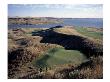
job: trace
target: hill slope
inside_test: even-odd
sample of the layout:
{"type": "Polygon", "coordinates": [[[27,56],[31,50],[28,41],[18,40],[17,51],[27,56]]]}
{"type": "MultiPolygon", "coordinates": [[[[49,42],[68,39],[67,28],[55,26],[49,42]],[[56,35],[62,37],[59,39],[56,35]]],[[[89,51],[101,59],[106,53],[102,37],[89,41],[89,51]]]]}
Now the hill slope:
{"type": "MultiPolygon", "coordinates": [[[[100,59],[99,63],[100,63],[98,67],[98,63],[97,60],[103,56],[103,47],[102,40],[103,39],[94,37],[95,35],[88,34],[89,32],[90,31],[94,31],[95,33],[102,32],[100,29],[95,30],[97,29],[85,28],[85,29],[89,29],[89,31],[87,30],[87,33],[82,32],[84,31],[83,29],[81,33],[78,29],[81,29],[79,28],[72,27],[68,26],[64,26],[66,27],[58,28],[25,28],[9,29],[8,36],[8,43],[9,41],[8,50],[8,74],[9,78],[69,78],[76,78],[73,73],[73,77],[66,75],[63,70],[70,70],[72,71],[67,71],[67,74],[71,73],[69,72],[77,73],[72,70],[80,70],[78,72],[78,74],[81,73],[81,70],[85,71],[84,75],[85,74],[86,74],[87,69],[90,74],[91,70],[93,71],[93,73],[97,74],[97,77],[96,78],[102,78],[103,71],[102,70],[102,59],[100,59]],[[82,61],[84,56],[88,58],[87,59],[87,61],[81,62],[82,61]],[[40,65],[46,65],[46,67],[47,68],[42,69],[42,66],[40,65]],[[58,77],[57,76],[58,73],[65,75],[63,76],[61,75],[58,77]],[[55,65],[54,69],[52,69],[53,64],[55,65]],[[53,54],[54,49],[57,49],[57,52],[56,50],[53,54]],[[79,62],[79,64],[74,64],[74,62],[78,63],[79,62]],[[100,74],[99,71],[95,72],[96,70],[100,70],[100,74]],[[80,66],[82,66],[83,67],[79,69],[80,66]],[[90,69],[92,68],[90,67],[94,67],[94,69],[90,69]],[[85,55],[83,56],[80,55],[83,54],[85,55]],[[77,60],[81,59],[81,61],[79,61],[77,60]],[[48,64],[50,65],[47,66],[47,63],[48,64]],[[82,68],[86,67],[85,68],[85,69],[82,68]],[[48,60],[47,58],[48,55],[48,60]],[[88,63],[89,61],[89,65],[88,63]],[[93,64],[94,62],[94,66],[93,64]]],[[[93,77],[89,75],[88,75],[84,77],[83,77],[79,75],[82,78],[95,78],[93,77]]]]}

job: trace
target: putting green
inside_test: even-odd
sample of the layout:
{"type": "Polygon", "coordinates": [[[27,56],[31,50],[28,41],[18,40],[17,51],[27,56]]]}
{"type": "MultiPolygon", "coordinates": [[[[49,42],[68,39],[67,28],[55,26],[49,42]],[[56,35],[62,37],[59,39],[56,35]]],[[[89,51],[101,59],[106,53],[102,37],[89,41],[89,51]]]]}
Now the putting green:
{"type": "Polygon", "coordinates": [[[79,51],[73,50],[66,50],[63,48],[54,48],[49,50],[48,49],[47,54],[46,52],[43,56],[39,57],[35,62],[34,60],[34,64],[38,67],[43,67],[41,68],[47,67],[51,67],[55,65],[69,64],[70,63],[75,64],[79,64],[85,60],[86,60],[86,56],[85,58],[84,54],[80,53],[79,51]]]}

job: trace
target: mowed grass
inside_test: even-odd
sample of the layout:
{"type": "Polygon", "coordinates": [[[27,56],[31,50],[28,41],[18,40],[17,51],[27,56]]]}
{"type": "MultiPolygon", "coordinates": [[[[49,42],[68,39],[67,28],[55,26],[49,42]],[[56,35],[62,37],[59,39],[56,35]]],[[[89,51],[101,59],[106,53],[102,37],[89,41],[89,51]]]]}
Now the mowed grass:
{"type": "Polygon", "coordinates": [[[49,50],[44,54],[44,55],[39,58],[34,62],[37,67],[42,67],[42,68],[46,67],[50,67],[58,65],[71,64],[75,65],[74,64],[76,65],[82,63],[85,59],[86,61],[86,58],[83,54],[78,51],[74,50],[66,50],[63,48],[54,48],[49,50]]]}
{"type": "Polygon", "coordinates": [[[86,28],[82,27],[77,27],[74,29],[78,30],[76,31],[86,36],[91,37],[95,39],[99,39],[102,40],[103,36],[103,32],[101,31],[94,31],[94,28],[88,28],[84,27],[86,28]],[[93,30],[92,31],[92,29],[93,29],[93,30]]]}

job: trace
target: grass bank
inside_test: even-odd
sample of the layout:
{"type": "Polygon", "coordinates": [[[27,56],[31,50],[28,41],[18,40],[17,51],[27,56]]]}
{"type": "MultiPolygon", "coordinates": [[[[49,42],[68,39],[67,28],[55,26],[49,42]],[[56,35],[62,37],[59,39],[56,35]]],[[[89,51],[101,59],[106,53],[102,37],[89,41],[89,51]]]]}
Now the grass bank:
{"type": "Polygon", "coordinates": [[[85,55],[76,50],[66,50],[63,48],[52,48],[54,49],[49,49],[44,55],[40,57],[36,60],[35,59],[34,63],[36,66],[44,68],[45,67],[51,67],[56,65],[60,65],[72,63],[73,65],[76,64],[74,65],[82,63],[85,59],[86,61],[86,57],[84,56],[85,55]]]}

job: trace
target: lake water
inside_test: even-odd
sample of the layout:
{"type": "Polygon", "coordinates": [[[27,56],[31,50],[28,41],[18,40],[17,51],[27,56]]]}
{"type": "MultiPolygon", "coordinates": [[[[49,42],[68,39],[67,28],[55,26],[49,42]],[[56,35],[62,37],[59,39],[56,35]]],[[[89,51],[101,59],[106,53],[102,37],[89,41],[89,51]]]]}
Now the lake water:
{"type": "Polygon", "coordinates": [[[91,27],[102,28],[103,26],[103,19],[101,18],[61,18],[62,21],[63,19],[63,23],[51,24],[44,24],[30,25],[17,25],[19,24],[8,25],[9,28],[31,28],[29,27],[36,28],[49,28],[54,27],[58,25],[62,25],[63,26],[68,25],[82,27],[91,27]]]}

